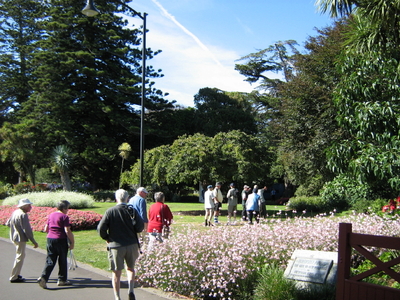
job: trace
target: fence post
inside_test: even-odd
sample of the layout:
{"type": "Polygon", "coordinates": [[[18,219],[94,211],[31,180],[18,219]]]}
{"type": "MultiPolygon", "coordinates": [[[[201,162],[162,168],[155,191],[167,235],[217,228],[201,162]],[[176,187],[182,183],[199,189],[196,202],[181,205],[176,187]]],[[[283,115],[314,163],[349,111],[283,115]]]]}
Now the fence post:
{"type": "Polygon", "coordinates": [[[349,241],[350,235],[352,231],[352,223],[340,223],[339,226],[338,254],[338,268],[337,275],[336,296],[336,300],[341,300],[345,299],[345,279],[349,279],[350,275],[351,247],[349,241]]]}

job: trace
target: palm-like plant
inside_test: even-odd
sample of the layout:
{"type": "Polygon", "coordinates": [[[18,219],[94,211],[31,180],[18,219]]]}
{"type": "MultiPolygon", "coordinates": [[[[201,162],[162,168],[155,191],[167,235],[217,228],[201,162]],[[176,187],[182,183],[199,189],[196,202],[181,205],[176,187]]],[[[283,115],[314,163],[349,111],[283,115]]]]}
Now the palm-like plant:
{"type": "Polygon", "coordinates": [[[63,186],[63,190],[70,191],[71,191],[71,182],[69,174],[69,171],[72,165],[73,161],[73,155],[71,150],[68,146],[62,145],[60,145],[55,148],[52,153],[53,170],[58,172],[60,173],[61,181],[63,186]]]}
{"type": "Polygon", "coordinates": [[[352,36],[349,37],[348,45],[359,53],[370,51],[376,51],[377,47],[385,52],[393,50],[395,57],[398,58],[398,45],[400,45],[400,37],[398,29],[400,25],[400,0],[316,0],[316,5],[318,10],[323,13],[329,13],[331,17],[336,17],[346,15],[353,14],[352,22],[353,26],[352,36]]]}
{"type": "Polygon", "coordinates": [[[329,13],[331,17],[335,18],[339,15],[347,15],[351,13],[355,5],[356,5],[361,1],[351,0],[317,0],[316,5],[319,11],[323,13],[329,12],[327,13],[329,13]]]}
{"type": "MultiPolygon", "coordinates": [[[[119,152],[120,150],[119,154],[122,158],[121,170],[121,174],[122,176],[124,160],[127,159],[128,159],[129,156],[131,151],[131,147],[128,143],[124,142],[118,148],[119,152]]],[[[120,185],[121,187],[121,184],[120,185]]]]}

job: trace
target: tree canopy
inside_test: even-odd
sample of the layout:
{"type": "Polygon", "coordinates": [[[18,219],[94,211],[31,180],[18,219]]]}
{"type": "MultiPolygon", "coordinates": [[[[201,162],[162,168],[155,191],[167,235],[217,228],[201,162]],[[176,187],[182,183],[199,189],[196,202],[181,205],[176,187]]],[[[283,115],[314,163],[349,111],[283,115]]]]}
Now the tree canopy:
{"type": "MultiPolygon", "coordinates": [[[[155,183],[161,186],[166,185],[174,185],[185,184],[195,187],[200,183],[205,184],[217,181],[228,182],[235,182],[239,184],[245,183],[260,182],[265,183],[268,179],[269,167],[274,157],[273,153],[269,152],[260,139],[254,136],[249,136],[243,132],[234,130],[224,133],[219,133],[212,137],[198,133],[191,136],[184,135],[176,140],[170,145],[165,145],[154,148],[146,152],[145,157],[145,181],[155,183]]],[[[136,163],[129,172],[125,172],[123,175],[122,183],[129,184],[136,181],[139,175],[139,163],[136,163]]]]}
{"type": "MultiPolygon", "coordinates": [[[[80,168],[74,171],[77,176],[89,181],[95,186],[108,186],[111,181],[118,177],[118,168],[115,167],[118,156],[117,148],[124,140],[134,145],[139,144],[140,113],[134,106],[140,104],[141,63],[140,38],[141,33],[139,29],[126,27],[127,21],[119,13],[130,14],[126,7],[109,1],[97,1],[96,6],[104,13],[90,19],[81,13],[82,3],[76,0],[68,2],[57,0],[51,2],[51,6],[42,1],[20,0],[17,5],[9,1],[1,1],[0,19],[2,23],[1,30],[2,39],[0,53],[0,77],[3,83],[0,89],[3,122],[8,121],[0,130],[2,141],[0,147],[3,160],[13,160],[17,170],[29,176],[30,180],[34,183],[34,168],[47,165],[52,150],[56,145],[67,144],[75,154],[76,164],[80,168]],[[21,148],[11,136],[11,131],[14,136],[31,136],[37,146],[24,149],[25,155],[7,152],[9,148],[21,148]],[[33,151],[30,162],[26,160],[28,151],[33,151]]],[[[154,88],[150,78],[161,76],[160,71],[156,71],[150,66],[146,67],[146,108],[148,112],[172,109],[173,105],[162,98],[163,93],[154,88]]],[[[157,52],[147,49],[147,59],[151,59],[157,52]]],[[[25,138],[24,143],[31,143],[25,138]]]]}

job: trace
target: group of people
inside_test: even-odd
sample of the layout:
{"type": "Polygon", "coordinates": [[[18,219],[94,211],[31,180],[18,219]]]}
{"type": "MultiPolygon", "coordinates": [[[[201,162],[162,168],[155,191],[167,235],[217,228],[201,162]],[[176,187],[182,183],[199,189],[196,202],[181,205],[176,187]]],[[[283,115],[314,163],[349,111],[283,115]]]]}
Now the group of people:
{"type": "MultiPolygon", "coordinates": [[[[135,263],[140,254],[140,242],[143,237],[141,232],[147,232],[149,237],[149,249],[157,242],[163,242],[163,232],[169,230],[173,217],[168,205],[164,204],[165,196],[162,192],[155,193],[154,197],[156,202],[150,207],[148,216],[146,200],[148,193],[145,188],[141,187],[136,190],[136,195],[130,199],[127,191],[120,189],[115,192],[116,205],[106,210],[97,228],[100,237],[106,241],[109,261],[112,274],[112,283],[115,299],[120,300],[120,283],[122,272],[126,264],[126,271],[128,283],[128,294],[130,300],[135,299],[134,289],[135,263]]],[[[57,206],[57,211],[52,213],[48,217],[44,230],[47,234],[47,255],[44,268],[41,275],[37,280],[40,287],[46,289],[49,278],[58,260],[59,269],[57,286],[68,286],[73,284],[68,280],[68,265],[67,261],[68,251],[74,249],[75,242],[68,214],[70,203],[63,199],[57,206]]],[[[38,245],[33,234],[28,215],[32,208],[32,202],[28,199],[20,199],[16,209],[6,223],[10,228],[10,237],[16,248],[16,255],[10,278],[10,283],[18,283],[25,282],[25,278],[20,275],[25,256],[26,242],[31,241],[36,249],[38,245]]]]}
{"type": "MultiPolygon", "coordinates": [[[[265,194],[267,190],[267,186],[265,186],[260,190],[256,184],[252,190],[248,185],[244,185],[242,192],[240,194],[234,183],[230,183],[230,188],[226,194],[228,217],[227,225],[236,224],[236,217],[238,201],[241,197],[242,203],[242,221],[248,221],[249,224],[253,224],[253,218],[258,224],[260,217],[266,218],[266,199],[265,194]],[[233,217],[233,223],[231,222],[233,217]]],[[[205,216],[205,226],[212,226],[219,223],[219,218],[221,207],[222,207],[223,197],[221,190],[222,182],[216,182],[214,189],[212,185],[207,185],[207,190],[204,194],[205,216]],[[212,222],[212,218],[214,218],[214,225],[212,222]]]]}
{"type": "MultiPolygon", "coordinates": [[[[68,268],[67,261],[68,249],[74,249],[74,236],[71,230],[71,226],[67,214],[70,204],[68,201],[64,200],[57,205],[57,210],[48,216],[44,231],[47,232],[47,255],[44,268],[38,280],[39,285],[43,288],[47,288],[46,284],[54,267],[58,258],[59,268],[57,286],[67,286],[72,284],[67,279],[67,272],[68,268]]],[[[20,199],[17,205],[18,209],[14,211],[9,219],[7,220],[6,225],[10,227],[10,238],[16,248],[16,255],[10,278],[10,283],[18,283],[25,282],[25,278],[20,275],[22,267],[24,262],[26,250],[26,244],[29,240],[34,244],[34,248],[38,248],[38,244],[35,239],[30,224],[28,214],[31,211],[33,203],[28,199],[20,199]]]]}

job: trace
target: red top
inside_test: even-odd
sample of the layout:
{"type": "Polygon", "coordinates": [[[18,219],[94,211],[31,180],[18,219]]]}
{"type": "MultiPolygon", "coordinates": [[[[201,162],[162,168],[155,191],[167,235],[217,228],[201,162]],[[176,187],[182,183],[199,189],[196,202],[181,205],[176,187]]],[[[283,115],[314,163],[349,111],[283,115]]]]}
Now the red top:
{"type": "Polygon", "coordinates": [[[151,233],[152,232],[156,232],[161,233],[162,231],[163,225],[169,226],[173,217],[172,213],[167,205],[161,202],[157,202],[152,205],[151,206],[149,210],[149,217],[148,228],[147,232],[151,233]],[[164,218],[164,223],[163,221],[164,218]]]}

